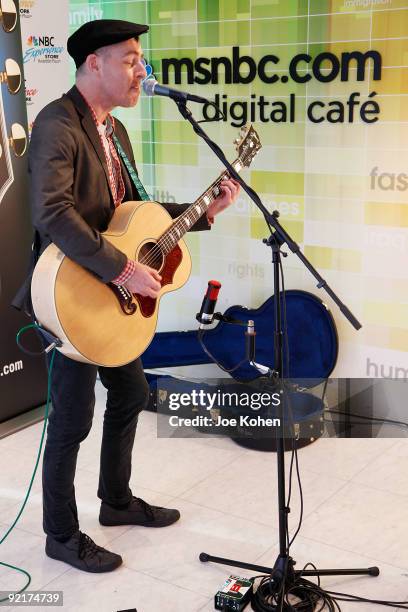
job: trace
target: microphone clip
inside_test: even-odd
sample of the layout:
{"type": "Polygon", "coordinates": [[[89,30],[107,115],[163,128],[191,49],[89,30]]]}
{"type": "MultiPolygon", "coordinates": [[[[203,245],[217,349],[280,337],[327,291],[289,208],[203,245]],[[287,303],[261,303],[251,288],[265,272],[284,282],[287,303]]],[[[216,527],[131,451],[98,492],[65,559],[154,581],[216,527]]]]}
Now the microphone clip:
{"type": "Polygon", "coordinates": [[[247,322],[242,320],[236,319],[227,315],[225,315],[220,312],[216,312],[211,315],[196,313],[195,319],[201,324],[206,325],[210,325],[215,320],[230,324],[233,324],[246,326],[247,322]],[[212,318],[210,320],[206,318],[206,317],[212,318]]]}

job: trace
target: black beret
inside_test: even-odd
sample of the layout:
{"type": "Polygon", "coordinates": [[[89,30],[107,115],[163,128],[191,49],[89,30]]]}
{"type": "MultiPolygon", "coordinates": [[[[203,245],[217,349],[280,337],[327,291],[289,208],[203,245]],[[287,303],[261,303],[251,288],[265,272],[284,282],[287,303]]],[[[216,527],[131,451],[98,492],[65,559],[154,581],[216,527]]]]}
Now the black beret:
{"type": "Polygon", "coordinates": [[[149,26],[121,20],[107,19],[101,19],[88,22],[83,25],[68,38],[67,45],[68,52],[75,62],[77,69],[85,61],[87,56],[102,47],[113,44],[118,43],[131,38],[135,38],[148,31],[149,26]]]}

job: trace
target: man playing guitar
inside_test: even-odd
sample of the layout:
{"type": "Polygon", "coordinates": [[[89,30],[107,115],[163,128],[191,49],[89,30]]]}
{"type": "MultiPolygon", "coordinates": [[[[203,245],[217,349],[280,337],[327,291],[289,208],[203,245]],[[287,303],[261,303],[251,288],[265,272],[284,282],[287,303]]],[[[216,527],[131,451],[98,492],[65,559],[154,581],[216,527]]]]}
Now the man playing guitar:
{"type": "MultiPolygon", "coordinates": [[[[161,277],[156,269],[130,259],[102,236],[116,209],[123,201],[142,199],[114,143],[114,134],[131,163],[135,167],[131,144],[124,125],[110,114],[115,107],[132,107],[136,105],[146,73],[139,36],[148,31],[148,26],[117,20],[97,20],[81,26],[68,40],[68,50],[77,67],[76,84],[69,92],[45,107],[35,121],[29,151],[30,192],[37,258],[52,241],[69,258],[89,271],[104,283],[114,283],[142,296],[158,297],[161,277]]],[[[149,395],[140,359],[119,367],[102,367],[73,360],[56,351],[52,374],[52,410],[49,419],[43,464],[43,527],[46,534],[46,554],[84,571],[95,572],[112,571],[122,563],[121,556],[102,548],[80,530],[74,488],[74,480],[79,447],[91,429],[95,400],[94,390],[97,373],[107,390],[107,403],[104,418],[98,496],[101,500],[99,520],[102,525],[135,525],[162,527],[170,525],[180,518],[178,510],[153,506],[133,495],[130,486],[132,451],[139,413],[145,408],[149,395]]],[[[236,181],[227,179],[221,183],[221,193],[212,203],[204,217],[193,226],[193,230],[209,229],[214,217],[236,199],[240,188],[236,181]]],[[[30,301],[27,281],[14,304],[22,309],[30,301]]],[[[173,218],[179,216],[189,205],[162,204],[173,218]]]]}

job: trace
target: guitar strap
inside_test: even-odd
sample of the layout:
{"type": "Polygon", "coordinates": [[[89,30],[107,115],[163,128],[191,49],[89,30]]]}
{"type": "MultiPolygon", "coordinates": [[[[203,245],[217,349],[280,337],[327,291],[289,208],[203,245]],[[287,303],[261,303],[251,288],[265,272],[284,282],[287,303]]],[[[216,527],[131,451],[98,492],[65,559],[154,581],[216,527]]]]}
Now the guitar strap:
{"type": "Polygon", "coordinates": [[[151,200],[144,187],[140,180],[136,171],[130,162],[117,137],[114,133],[113,135],[113,139],[117,149],[119,153],[122,158],[125,165],[136,188],[142,200],[148,201],[151,200]]]}

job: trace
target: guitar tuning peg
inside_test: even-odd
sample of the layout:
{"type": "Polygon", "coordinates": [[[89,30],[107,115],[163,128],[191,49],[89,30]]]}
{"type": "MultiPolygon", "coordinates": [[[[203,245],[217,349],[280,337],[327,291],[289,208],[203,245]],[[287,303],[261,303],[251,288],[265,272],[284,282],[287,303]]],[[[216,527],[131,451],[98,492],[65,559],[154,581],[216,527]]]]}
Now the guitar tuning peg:
{"type": "Polygon", "coordinates": [[[17,12],[15,4],[13,0],[0,0],[0,20],[2,23],[3,29],[7,32],[13,31],[16,25],[17,21],[17,12]]]}
{"type": "Polygon", "coordinates": [[[21,72],[20,68],[18,64],[14,59],[9,58],[5,60],[5,71],[0,72],[0,83],[6,82],[8,89],[11,94],[16,94],[20,89],[22,81],[21,72]]]}
{"type": "Polygon", "coordinates": [[[12,148],[16,157],[22,157],[26,151],[27,147],[27,136],[24,128],[21,124],[17,123],[13,123],[11,129],[11,135],[8,140],[11,148],[12,148]]]}

